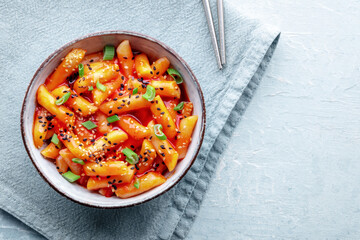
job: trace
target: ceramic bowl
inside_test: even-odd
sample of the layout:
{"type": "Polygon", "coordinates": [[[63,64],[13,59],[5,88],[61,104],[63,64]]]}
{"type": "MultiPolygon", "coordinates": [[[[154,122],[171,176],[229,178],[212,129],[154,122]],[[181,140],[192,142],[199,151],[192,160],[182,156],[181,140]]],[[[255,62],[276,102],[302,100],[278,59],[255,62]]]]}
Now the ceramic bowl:
{"type": "Polygon", "coordinates": [[[89,206],[103,208],[118,208],[131,206],[146,202],[157,197],[172,188],[186,173],[192,165],[198,153],[202,143],[205,129],[205,107],[203,95],[199,84],[196,78],[186,63],[174,50],[157,40],[139,33],[123,31],[107,31],[90,34],[72,41],[64,45],[49,56],[41,65],[37,70],[28,87],[23,103],[21,117],[21,129],[23,141],[30,158],[39,173],[47,183],[59,193],[78,203],[89,206]],[[184,79],[185,88],[190,99],[194,105],[194,114],[199,117],[193,134],[191,143],[187,154],[185,158],[179,162],[174,171],[167,175],[167,181],[162,185],[140,195],[126,199],[122,199],[115,197],[107,198],[95,192],[91,192],[77,184],[68,183],[58,172],[54,163],[42,157],[40,150],[35,148],[33,141],[32,134],[33,118],[36,105],[36,92],[38,88],[53,71],[69,51],[74,48],[79,48],[86,49],[88,54],[101,51],[106,44],[110,44],[117,46],[121,41],[126,39],[129,40],[134,51],[138,51],[146,53],[151,58],[155,58],[166,56],[170,61],[173,67],[181,73],[184,79]]]}

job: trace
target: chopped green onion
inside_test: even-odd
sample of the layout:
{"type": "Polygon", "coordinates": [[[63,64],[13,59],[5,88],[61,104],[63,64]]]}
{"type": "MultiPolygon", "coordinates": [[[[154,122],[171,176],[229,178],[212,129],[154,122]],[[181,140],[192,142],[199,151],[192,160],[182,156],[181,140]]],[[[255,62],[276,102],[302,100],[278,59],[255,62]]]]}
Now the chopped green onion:
{"type": "Polygon", "coordinates": [[[183,81],[183,79],[181,75],[177,70],[172,68],[168,68],[167,71],[168,74],[175,80],[177,84],[181,84],[183,81]]]}
{"type": "Polygon", "coordinates": [[[81,124],[83,125],[83,126],[89,130],[93,129],[97,127],[97,125],[90,120],[81,124]]]}
{"type": "Polygon", "coordinates": [[[89,86],[88,91],[93,91],[94,90],[93,86],[89,86]]]}
{"type": "Polygon", "coordinates": [[[162,131],[163,128],[161,124],[158,124],[154,125],[154,132],[158,139],[159,138],[161,140],[166,140],[167,138],[166,136],[162,131]]]}
{"type": "Polygon", "coordinates": [[[183,109],[184,105],[184,102],[179,103],[176,107],[174,107],[175,112],[176,111],[179,111],[183,109]]]}
{"type": "Polygon", "coordinates": [[[137,178],[134,184],[134,187],[138,189],[139,189],[140,185],[140,182],[137,178]]]}
{"type": "Polygon", "coordinates": [[[85,164],[83,160],[79,158],[72,158],[72,162],[77,163],[83,165],[85,164]]]}
{"type": "Polygon", "coordinates": [[[75,174],[70,171],[66,171],[68,172],[62,174],[62,175],[65,179],[71,183],[76,181],[76,180],[80,179],[80,176],[75,174]]]}
{"type": "Polygon", "coordinates": [[[61,105],[65,103],[69,98],[71,94],[71,92],[68,92],[64,94],[60,99],[56,100],[55,104],[57,105],[61,105]]]}
{"type": "Polygon", "coordinates": [[[109,117],[108,116],[107,121],[110,123],[112,123],[117,121],[120,120],[118,116],[119,115],[114,115],[109,117]]]}
{"type": "Polygon", "coordinates": [[[84,68],[83,64],[80,64],[78,65],[79,77],[83,77],[84,75],[84,68]]]}
{"type": "Polygon", "coordinates": [[[115,47],[111,45],[106,45],[104,48],[104,53],[103,60],[112,60],[114,58],[115,52],[115,47]]]}
{"type": "Polygon", "coordinates": [[[61,147],[61,143],[59,139],[58,138],[57,134],[55,133],[54,133],[51,139],[51,142],[55,144],[60,150],[61,147]]]}
{"type": "Polygon", "coordinates": [[[146,92],[144,95],[142,95],[143,98],[149,101],[152,101],[155,97],[155,88],[153,86],[147,85],[146,92]]]}
{"type": "Polygon", "coordinates": [[[133,91],[132,95],[133,93],[133,95],[138,93],[138,88],[134,88],[133,91]]]}
{"type": "Polygon", "coordinates": [[[122,150],[122,152],[126,157],[126,161],[130,164],[137,164],[139,161],[139,156],[134,152],[130,149],[128,148],[126,148],[122,150]]]}
{"type": "Polygon", "coordinates": [[[102,91],[103,92],[107,91],[106,90],[106,86],[105,86],[98,81],[97,80],[96,87],[96,88],[102,91]]]}

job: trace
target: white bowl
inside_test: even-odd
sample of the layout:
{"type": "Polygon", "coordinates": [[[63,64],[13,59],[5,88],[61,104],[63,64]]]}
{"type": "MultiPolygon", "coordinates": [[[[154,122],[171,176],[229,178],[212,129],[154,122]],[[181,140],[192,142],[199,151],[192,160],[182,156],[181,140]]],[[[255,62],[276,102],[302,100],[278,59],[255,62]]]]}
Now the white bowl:
{"type": "Polygon", "coordinates": [[[79,38],[64,45],[49,56],[41,65],[37,70],[28,87],[23,103],[21,117],[21,129],[23,141],[29,156],[39,173],[57,192],[78,203],[93,207],[106,208],[118,208],[131,206],[139,204],[155,198],[173,187],[186,173],[192,165],[198,153],[202,143],[205,129],[205,105],[203,95],[199,83],[187,64],[175,51],[159,41],[150,37],[135,32],[119,31],[107,31],[90,34],[79,38]],[[126,199],[122,199],[115,197],[107,198],[95,192],[91,192],[77,184],[72,184],[65,180],[58,172],[54,163],[42,157],[39,150],[35,148],[32,135],[32,129],[36,104],[36,93],[38,88],[59,64],[61,60],[71,49],[76,48],[86,49],[88,54],[101,51],[106,44],[110,44],[117,46],[121,41],[126,39],[130,41],[133,50],[143,52],[151,58],[161,57],[166,56],[174,67],[180,72],[183,77],[186,91],[190,99],[194,105],[194,114],[199,117],[192,137],[192,141],[189,147],[186,157],[178,163],[174,171],[167,175],[167,180],[164,184],[137,196],[126,199]]]}

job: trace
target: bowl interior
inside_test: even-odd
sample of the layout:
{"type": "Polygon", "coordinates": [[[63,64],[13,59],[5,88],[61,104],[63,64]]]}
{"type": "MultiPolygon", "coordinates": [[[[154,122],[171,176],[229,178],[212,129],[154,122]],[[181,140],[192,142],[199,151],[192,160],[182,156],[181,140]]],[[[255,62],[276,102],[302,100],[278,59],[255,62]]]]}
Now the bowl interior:
{"type": "Polygon", "coordinates": [[[89,35],[73,41],[65,45],[54,53],[43,63],[35,74],[24,100],[22,116],[22,132],[25,145],[32,160],[38,170],[54,189],[75,201],[87,205],[106,208],[131,206],[151,199],[159,195],[170,188],[177,183],[186,172],[191,165],[201,145],[205,124],[205,109],[202,94],[199,86],[194,76],[191,71],[181,58],[177,56],[175,52],[166,46],[148,37],[136,33],[122,32],[103,32],[89,35]],[[87,54],[101,51],[106,44],[112,44],[116,46],[124,39],[128,39],[133,49],[148,54],[150,58],[156,58],[166,56],[170,61],[173,67],[177,69],[183,76],[185,84],[185,88],[190,99],[194,104],[194,114],[199,117],[188,152],[185,158],[179,162],[176,168],[171,174],[167,176],[168,180],[162,185],[138,196],[127,199],[122,199],[115,197],[107,198],[86,189],[76,184],[72,184],[66,181],[57,171],[54,163],[42,157],[39,150],[35,148],[32,138],[32,131],[34,111],[36,106],[36,92],[39,86],[43,84],[48,75],[53,71],[69,51],[73,48],[82,48],[87,50],[87,54]]]}

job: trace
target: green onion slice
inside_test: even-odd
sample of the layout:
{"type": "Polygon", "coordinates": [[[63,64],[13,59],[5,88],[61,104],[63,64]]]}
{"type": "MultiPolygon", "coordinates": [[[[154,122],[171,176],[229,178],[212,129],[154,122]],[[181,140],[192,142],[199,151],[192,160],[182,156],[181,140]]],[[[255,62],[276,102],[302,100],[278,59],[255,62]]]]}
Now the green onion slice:
{"type": "Polygon", "coordinates": [[[154,125],[154,132],[158,139],[159,138],[161,140],[166,140],[167,138],[166,136],[162,131],[163,128],[161,124],[158,124],[154,125]]]}
{"type": "Polygon", "coordinates": [[[174,108],[175,111],[179,111],[183,109],[184,105],[184,102],[181,102],[175,107],[174,108]]]}
{"type": "Polygon", "coordinates": [[[67,181],[71,182],[71,183],[76,181],[76,180],[80,179],[80,176],[75,174],[70,171],[66,171],[68,172],[62,174],[62,175],[67,181]]]}
{"type": "Polygon", "coordinates": [[[119,115],[114,115],[109,117],[108,116],[107,121],[110,123],[112,123],[117,121],[120,120],[118,116],[119,115]]]}
{"type": "Polygon", "coordinates": [[[55,104],[57,105],[61,105],[65,103],[69,98],[71,94],[71,92],[68,92],[64,94],[60,99],[56,100],[55,104]]]}
{"type": "Polygon", "coordinates": [[[146,92],[144,95],[142,95],[143,98],[149,101],[152,101],[155,97],[155,88],[153,86],[147,85],[146,92]]]}
{"type": "Polygon", "coordinates": [[[183,83],[183,79],[181,75],[177,70],[172,68],[168,68],[167,71],[168,74],[175,80],[177,84],[179,84],[183,83]]]}
{"type": "Polygon", "coordinates": [[[81,124],[83,125],[83,126],[89,130],[93,129],[97,127],[97,125],[90,120],[81,124]]]}
{"type": "Polygon", "coordinates": [[[80,64],[78,65],[79,77],[83,77],[84,75],[84,68],[83,64],[80,64]]]}
{"type": "Polygon", "coordinates": [[[112,45],[106,45],[104,48],[104,53],[103,60],[112,60],[114,58],[115,54],[115,47],[112,45]]]}
{"type": "Polygon", "coordinates": [[[126,161],[130,164],[137,164],[139,161],[139,156],[134,152],[130,149],[128,148],[126,148],[122,150],[122,152],[126,157],[126,161]]]}
{"type": "Polygon", "coordinates": [[[140,185],[140,182],[137,178],[134,184],[134,187],[138,189],[139,189],[140,185]]]}
{"type": "Polygon", "coordinates": [[[51,142],[55,144],[60,150],[61,147],[61,143],[59,139],[58,138],[57,134],[55,133],[54,133],[51,139],[51,142]]]}
{"type": "Polygon", "coordinates": [[[96,88],[103,92],[107,91],[106,90],[106,86],[105,86],[98,81],[97,80],[96,87],[96,88]]]}
{"type": "Polygon", "coordinates": [[[133,93],[133,95],[138,93],[138,88],[134,88],[133,91],[132,95],[133,93]]]}
{"type": "Polygon", "coordinates": [[[93,91],[94,90],[93,86],[89,86],[88,91],[93,91]]]}
{"type": "Polygon", "coordinates": [[[79,158],[72,158],[72,162],[77,163],[83,165],[85,164],[83,160],[79,158]]]}

